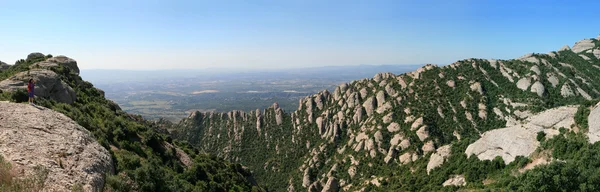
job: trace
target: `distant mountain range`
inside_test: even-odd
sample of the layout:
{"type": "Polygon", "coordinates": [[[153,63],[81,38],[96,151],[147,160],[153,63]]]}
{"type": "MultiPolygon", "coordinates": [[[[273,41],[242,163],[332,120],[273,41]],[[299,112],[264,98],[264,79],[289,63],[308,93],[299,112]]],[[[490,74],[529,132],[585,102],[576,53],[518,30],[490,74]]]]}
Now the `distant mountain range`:
{"type": "Polygon", "coordinates": [[[81,70],[81,76],[91,82],[101,84],[128,81],[134,81],[138,82],[149,81],[159,81],[167,79],[178,79],[215,80],[255,79],[280,78],[313,78],[342,79],[351,80],[371,77],[374,73],[384,72],[401,73],[417,69],[420,65],[359,65],[357,66],[332,66],[304,68],[286,69],[260,70],[243,71],[234,69],[193,69],[185,70],[181,69],[167,70],[130,70],[108,69],[85,69],[81,70]]]}

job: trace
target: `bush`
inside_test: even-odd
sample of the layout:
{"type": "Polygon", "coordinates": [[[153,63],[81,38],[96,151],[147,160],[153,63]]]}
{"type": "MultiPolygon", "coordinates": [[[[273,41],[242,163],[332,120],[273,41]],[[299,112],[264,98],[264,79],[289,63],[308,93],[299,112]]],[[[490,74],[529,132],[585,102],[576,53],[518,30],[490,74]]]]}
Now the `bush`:
{"type": "Polygon", "coordinates": [[[545,140],[546,133],[542,131],[539,131],[537,134],[537,138],[536,136],[537,141],[542,142],[544,140],[545,140]]]}
{"type": "Polygon", "coordinates": [[[28,94],[26,90],[22,89],[18,89],[18,90],[13,92],[11,98],[12,101],[15,102],[19,103],[28,101],[28,94]]]}

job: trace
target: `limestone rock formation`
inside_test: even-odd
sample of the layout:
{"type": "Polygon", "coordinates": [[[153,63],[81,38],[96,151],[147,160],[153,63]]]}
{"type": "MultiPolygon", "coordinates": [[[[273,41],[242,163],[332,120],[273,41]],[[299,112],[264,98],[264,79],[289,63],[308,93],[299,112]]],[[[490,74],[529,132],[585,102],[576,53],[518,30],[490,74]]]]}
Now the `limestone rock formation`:
{"type": "Polygon", "coordinates": [[[450,144],[441,147],[437,149],[435,153],[432,154],[429,161],[427,165],[427,173],[429,174],[431,170],[442,165],[451,153],[451,146],[450,144]]]}
{"type": "Polygon", "coordinates": [[[590,39],[586,39],[579,41],[575,43],[571,49],[573,52],[578,53],[579,53],[586,50],[593,48],[595,46],[594,42],[590,39]]]}
{"type": "Polygon", "coordinates": [[[85,191],[100,191],[104,185],[105,179],[105,174],[113,172],[113,167],[111,157],[107,150],[97,143],[90,133],[71,119],[60,113],[45,108],[23,104],[0,102],[0,154],[13,165],[15,169],[22,170],[22,176],[32,174],[35,166],[41,166],[49,172],[45,181],[44,188],[49,191],[70,191],[73,185],[82,185],[85,191]]]}
{"type": "Polygon", "coordinates": [[[598,103],[590,112],[589,116],[588,117],[588,123],[589,131],[587,134],[589,138],[589,142],[592,143],[596,143],[594,142],[600,141],[600,103],[598,103]]]}
{"type": "Polygon", "coordinates": [[[39,62],[35,63],[30,66],[31,69],[40,68],[45,69],[49,69],[52,67],[62,66],[69,69],[75,73],[75,74],[79,74],[80,71],[75,60],[65,56],[57,56],[55,57],[49,58],[44,61],[39,62]]]}
{"type": "Polygon", "coordinates": [[[323,188],[321,192],[337,192],[339,189],[339,184],[337,179],[333,177],[329,177],[327,181],[327,182],[323,188]]]}
{"type": "Polygon", "coordinates": [[[525,90],[529,89],[528,88],[531,84],[530,79],[528,78],[522,78],[518,80],[517,85],[518,88],[525,91],[525,90]]]}
{"type": "Polygon", "coordinates": [[[452,176],[441,185],[446,186],[465,186],[466,184],[466,180],[464,176],[462,175],[454,175],[452,176]]]}
{"type": "Polygon", "coordinates": [[[562,127],[569,128],[574,124],[574,116],[577,110],[577,106],[566,106],[547,110],[536,115],[530,117],[516,125],[510,127],[492,130],[485,132],[480,139],[469,145],[465,152],[468,156],[475,155],[482,160],[492,160],[497,156],[501,156],[506,164],[512,162],[518,156],[528,156],[535,151],[539,144],[536,138],[538,132],[543,131],[550,137],[558,134],[558,129],[562,127]]]}
{"type": "Polygon", "coordinates": [[[32,69],[32,70],[21,72],[7,79],[0,82],[0,90],[7,91],[14,91],[18,89],[26,89],[28,80],[33,78],[36,82],[35,93],[36,96],[50,98],[59,102],[71,104],[76,100],[76,93],[71,87],[61,80],[59,75],[54,72],[50,70],[42,69],[32,69]]]}
{"type": "Polygon", "coordinates": [[[561,96],[566,97],[574,96],[575,95],[573,91],[567,83],[565,83],[561,88],[561,96]]]}
{"type": "Polygon", "coordinates": [[[536,81],[531,87],[530,91],[536,93],[537,93],[538,96],[542,97],[545,91],[545,89],[543,85],[543,84],[538,81],[536,81]]]}

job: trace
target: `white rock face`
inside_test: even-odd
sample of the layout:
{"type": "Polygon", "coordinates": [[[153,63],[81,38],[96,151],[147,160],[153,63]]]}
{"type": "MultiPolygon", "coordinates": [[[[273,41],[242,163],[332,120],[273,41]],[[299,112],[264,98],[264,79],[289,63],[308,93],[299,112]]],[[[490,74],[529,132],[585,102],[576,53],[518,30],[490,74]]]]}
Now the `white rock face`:
{"type": "Polygon", "coordinates": [[[393,122],[389,125],[388,125],[387,129],[388,131],[394,133],[392,132],[396,132],[400,130],[400,125],[398,123],[394,122],[393,122]]]}
{"type": "Polygon", "coordinates": [[[595,46],[592,40],[590,39],[586,39],[575,43],[575,44],[571,49],[573,52],[578,53],[579,53],[588,49],[590,49],[594,47],[595,46]]]}
{"type": "Polygon", "coordinates": [[[390,123],[391,123],[391,122],[394,117],[394,113],[392,112],[390,113],[389,113],[382,118],[383,123],[387,124],[390,123]]]}
{"type": "Polygon", "coordinates": [[[366,112],[367,116],[371,116],[372,115],[374,110],[376,106],[374,105],[376,105],[375,101],[373,97],[369,97],[363,104],[362,106],[363,106],[366,112]]]}
{"type": "Polygon", "coordinates": [[[427,173],[429,174],[431,170],[442,165],[449,155],[450,155],[451,151],[451,146],[450,144],[441,147],[437,149],[437,151],[431,155],[430,159],[427,165],[427,173]]]}
{"type": "Polygon", "coordinates": [[[482,160],[492,160],[497,156],[502,157],[506,164],[511,163],[518,156],[529,156],[540,145],[536,138],[538,131],[544,131],[547,135],[547,137],[551,137],[557,134],[560,127],[570,128],[574,121],[574,115],[577,110],[577,106],[566,106],[547,110],[536,115],[530,117],[516,125],[510,127],[492,130],[485,132],[480,139],[468,146],[465,152],[468,156],[475,155],[482,160]]]}
{"type": "Polygon", "coordinates": [[[519,60],[533,63],[539,64],[539,60],[534,56],[532,55],[534,54],[527,54],[519,58],[519,60]]]}
{"type": "Polygon", "coordinates": [[[464,186],[466,185],[466,181],[464,176],[462,175],[454,175],[452,176],[441,185],[446,186],[464,186]]]}
{"type": "Polygon", "coordinates": [[[582,96],[586,99],[589,100],[593,99],[592,98],[589,94],[579,87],[577,87],[577,90],[581,96],[582,96]]]}
{"type": "Polygon", "coordinates": [[[564,98],[576,95],[574,93],[568,84],[565,83],[561,88],[561,96],[566,97],[564,98]]]}
{"type": "Polygon", "coordinates": [[[518,88],[524,91],[526,91],[531,84],[530,79],[528,78],[522,78],[518,80],[517,85],[518,88]]]}
{"type": "Polygon", "coordinates": [[[482,86],[480,82],[476,82],[470,85],[471,92],[472,91],[473,91],[477,92],[482,95],[483,95],[483,90],[482,86]]]}
{"type": "Polygon", "coordinates": [[[422,125],[423,125],[423,118],[421,117],[419,118],[413,122],[411,126],[411,130],[414,130],[418,128],[422,125]]]}
{"type": "Polygon", "coordinates": [[[547,78],[550,83],[551,83],[553,87],[556,87],[558,85],[559,81],[559,80],[556,76],[556,75],[550,73],[546,75],[549,77],[547,78]]]}
{"type": "Polygon", "coordinates": [[[416,133],[420,141],[423,141],[429,137],[429,131],[428,126],[425,125],[423,126],[416,131],[416,133]]]}
{"type": "Polygon", "coordinates": [[[596,58],[600,59],[600,49],[596,49],[592,51],[592,53],[596,58]]]}
{"type": "Polygon", "coordinates": [[[541,73],[541,72],[538,66],[536,65],[535,65],[531,67],[530,70],[538,75],[542,74],[541,73]]]}
{"type": "Polygon", "coordinates": [[[17,169],[23,170],[24,175],[34,174],[34,167],[41,166],[48,170],[49,174],[45,181],[45,190],[52,191],[70,191],[73,186],[77,184],[83,185],[84,191],[100,191],[105,184],[105,174],[111,173],[113,169],[112,160],[109,152],[98,143],[87,130],[63,114],[41,107],[37,108],[31,105],[0,102],[0,154],[17,169]]]}
{"type": "Polygon", "coordinates": [[[426,154],[427,153],[432,152],[436,149],[435,148],[433,141],[429,140],[431,141],[426,142],[422,147],[422,151],[426,154]]]}
{"type": "Polygon", "coordinates": [[[600,108],[599,104],[596,105],[594,109],[592,109],[588,117],[588,125],[589,131],[587,134],[589,138],[589,142],[592,143],[596,143],[594,142],[600,141],[600,108]]]}
{"type": "Polygon", "coordinates": [[[531,87],[530,91],[536,93],[537,93],[538,96],[542,97],[545,91],[545,89],[543,85],[543,84],[538,81],[536,81],[531,87]]]}

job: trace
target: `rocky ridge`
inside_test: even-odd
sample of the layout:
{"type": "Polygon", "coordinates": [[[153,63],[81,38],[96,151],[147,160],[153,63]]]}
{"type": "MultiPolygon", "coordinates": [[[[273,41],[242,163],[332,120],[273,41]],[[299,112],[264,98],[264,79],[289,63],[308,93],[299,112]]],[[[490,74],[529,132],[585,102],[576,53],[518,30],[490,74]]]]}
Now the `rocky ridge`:
{"type": "Polygon", "coordinates": [[[444,165],[450,155],[459,153],[476,154],[481,160],[501,156],[507,164],[519,155],[526,156],[536,147],[535,134],[540,131],[547,132],[550,136],[558,132],[558,127],[571,128],[574,107],[558,108],[555,114],[542,113],[544,110],[559,107],[548,103],[575,103],[596,98],[600,95],[596,87],[600,86],[600,78],[597,74],[600,68],[599,58],[593,55],[595,50],[600,50],[597,39],[580,41],[573,46],[576,52],[567,46],[558,51],[545,54],[528,54],[515,60],[470,59],[462,60],[446,66],[426,65],[413,72],[397,75],[389,73],[378,73],[371,79],[363,79],[339,85],[331,92],[326,90],[301,99],[297,110],[291,113],[278,113],[276,107],[251,112],[207,113],[197,112],[179,124],[181,129],[174,135],[231,160],[251,166],[258,174],[258,178],[294,171],[299,177],[283,178],[278,183],[289,183],[283,189],[306,190],[322,190],[331,177],[337,178],[340,189],[354,191],[366,189],[365,183],[371,183],[380,173],[368,171],[385,167],[391,169],[410,169],[413,174],[435,172],[436,168],[444,165]],[[524,136],[522,145],[515,145],[497,140],[500,133],[524,136]],[[469,139],[481,139],[468,149],[453,150],[453,145],[469,139]],[[265,161],[260,157],[253,156],[251,151],[260,151],[271,160],[265,161]],[[548,125],[538,118],[557,120],[555,124],[548,125]],[[512,151],[516,147],[524,145],[531,147],[512,151]],[[498,146],[507,148],[489,150],[498,146]],[[552,115],[563,115],[559,118],[552,115]]]}

